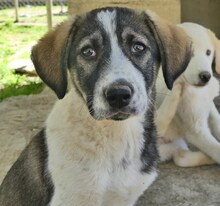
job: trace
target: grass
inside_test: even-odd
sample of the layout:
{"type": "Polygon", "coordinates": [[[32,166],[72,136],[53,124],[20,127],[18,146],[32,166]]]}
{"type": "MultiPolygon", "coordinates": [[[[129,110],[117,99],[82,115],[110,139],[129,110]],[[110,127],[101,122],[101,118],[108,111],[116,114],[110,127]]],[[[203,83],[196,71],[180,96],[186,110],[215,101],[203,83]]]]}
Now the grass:
{"type": "Polygon", "coordinates": [[[27,95],[32,94],[37,94],[41,92],[43,88],[43,84],[41,83],[36,83],[32,82],[27,85],[19,86],[15,87],[14,85],[12,86],[7,87],[3,90],[2,91],[0,97],[0,101],[1,101],[11,96],[27,95]],[[9,95],[12,94],[14,95],[9,95]]]}
{"type": "MultiPolygon", "coordinates": [[[[47,31],[46,16],[46,9],[44,6],[38,7],[27,8],[27,7],[18,9],[20,14],[19,23],[15,24],[14,21],[15,20],[14,9],[8,9],[0,10],[0,29],[0,82],[0,101],[8,97],[13,96],[35,93],[42,90],[42,83],[38,77],[29,77],[25,75],[16,74],[13,70],[10,69],[10,63],[16,60],[25,59],[29,59],[31,48],[43,34],[47,31]]],[[[56,15],[53,19],[55,23],[59,22],[66,18],[66,16],[62,16],[56,15]]],[[[60,7],[55,6],[54,9],[58,14],[60,7]]]]}

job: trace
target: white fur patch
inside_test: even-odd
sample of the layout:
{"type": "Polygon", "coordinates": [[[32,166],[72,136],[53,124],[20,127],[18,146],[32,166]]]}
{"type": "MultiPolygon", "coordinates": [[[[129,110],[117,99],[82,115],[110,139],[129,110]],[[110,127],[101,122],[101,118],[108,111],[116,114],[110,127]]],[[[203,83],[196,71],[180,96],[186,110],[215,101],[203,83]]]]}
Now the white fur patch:
{"type": "Polygon", "coordinates": [[[145,112],[147,108],[148,103],[148,99],[146,91],[145,82],[144,77],[138,69],[134,67],[132,63],[125,55],[119,45],[118,40],[116,33],[116,11],[103,11],[98,13],[97,17],[107,34],[110,41],[111,49],[110,59],[108,67],[102,74],[95,87],[94,98],[94,112],[95,116],[102,118],[108,113],[109,107],[103,96],[103,89],[120,79],[122,79],[130,83],[134,88],[134,94],[129,106],[136,109],[137,113],[145,112]]]}

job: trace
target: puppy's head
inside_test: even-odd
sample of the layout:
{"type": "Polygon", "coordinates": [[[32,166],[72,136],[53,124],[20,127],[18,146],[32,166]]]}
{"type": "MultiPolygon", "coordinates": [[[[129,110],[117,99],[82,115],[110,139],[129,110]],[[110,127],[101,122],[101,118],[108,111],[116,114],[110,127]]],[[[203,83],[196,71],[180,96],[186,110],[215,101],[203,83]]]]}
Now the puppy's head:
{"type": "Polygon", "coordinates": [[[194,23],[184,23],[178,26],[182,27],[192,40],[192,45],[194,53],[194,54],[187,68],[183,74],[185,78],[191,85],[200,86],[205,86],[211,79],[213,75],[213,66],[215,67],[214,69],[218,73],[220,73],[220,42],[217,38],[214,33],[202,26],[194,23]]]}
{"type": "Polygon", "coordinates": [[[66,92],[67,84],[67,70],[68,68],[74,86],[78,93],[87,105],[92,116],[96,119],[104,119],[123,120],[133,115],[137,115],[146,111],[152,100],[152,92],[154,89],[156,75],[161,61],[166,85],[171,89],[174,81],[185,69],[190,59],[191,54],[190,45],[191,43],[187,37],[181,29],[164,22],[154,14],[150,12],[138,12],[133,10],[122,8],[105,8],[91,11],[91,12],[76,17],[72,20],[62,23],[40,40],[38,44],[32,48],[32,59],[37,71],[39,75],[46,84],[54,90],[59,98],[63,98],[66,92]]]}

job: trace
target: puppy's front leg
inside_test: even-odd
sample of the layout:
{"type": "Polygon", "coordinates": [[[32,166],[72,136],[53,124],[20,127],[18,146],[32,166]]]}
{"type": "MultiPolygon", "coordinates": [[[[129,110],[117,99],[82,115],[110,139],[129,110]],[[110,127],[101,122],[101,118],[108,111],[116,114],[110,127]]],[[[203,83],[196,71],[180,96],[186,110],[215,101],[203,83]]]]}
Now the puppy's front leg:
{"type": "Polygon", "coordinates": [[[191,150],[178,149],[173,156],[173,160],[175,164],[181,167],[194,167],[198,166],[214,164],[216,162],[213,160],[207,155],[200,151],[189,151],[191,150]]]}
{"type": "Polygon", "coordinates": [[[209,119],[209,125],[212,132],[216,139],[217,138],[220,142],[220,115],[213,102],[211,109],[209,119]]]}
{"type": "Polygon", "coordinates": [[[122,195],[119,191],[111,191],[113,192],[108,192],[106,196],[107,196],[105,200],[102,205],[103,206],[133,206],[135,202],[137,200],[137,196],[133,197],[132,198],[133,194],[130,194],[130,196],[126,196],[122,195]]]}
{"type": "Polygon", "coordinates": [[[53,171],[52,175],[54,186],[54,195],[52,198],[50,206],[102,206],[102,199],[104,191],[105,191],[106,183],[108,180],[106,173],[98,170],[97,165],[95,164],[94,168],[97,168],[96,170],[90,167],[86,167],[85,164],[81,164],[74,165],[70,163],[66,164],[71,166],[61,167],[57,168],[56,171],[53,171]]]}
{"type": "MultiPolygon", "coordinates": [[[[54,196],[50,205],[51,206],[89,206],[101,206],[101,194],[99,194],[94,191],[88,191],[86,188],[80,192],[77,192],[77,194],[72,194],[72,197],[70,196],[66,198],[63,197],[65,196],[61,194],[60,195],[58,191],[56,194],[56,187],[55,189],[55,196],[54,196]],[[70,199],[67,199],[68,198],[70,199]]],[[[68,191],[65,192],[68,193],[68,191]]]]}
{"type": "Polygon", "coordinates": [[[188,131],[186,135],[186,140],[187,138],[188,142],[194,145],[198,148],[203,152],[209,156],[218,163],[220,164],[220,144],[211,133],[208,127],[206,122],[204,122],[204,124],[199,125],[200,129],[199,131],[188,131]]]}
{"type": "Polygon", "coordinates": [[[168,128],[176,113],[177,108],[179,103],[182,91],[182,84],[178,82],[178,83],[175,84],[172,91],[168,93],[164,100],[157,111],[156,121],[156,125],[158,130],[159,136],[162,137],[164,136],[168,128]]]}

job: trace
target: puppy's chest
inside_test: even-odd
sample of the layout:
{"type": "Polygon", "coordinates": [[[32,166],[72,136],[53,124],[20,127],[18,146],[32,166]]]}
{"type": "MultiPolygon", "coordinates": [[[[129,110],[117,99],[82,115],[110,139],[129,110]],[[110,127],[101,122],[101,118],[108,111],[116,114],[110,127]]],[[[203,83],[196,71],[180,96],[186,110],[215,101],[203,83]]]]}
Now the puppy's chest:
{"type": "Polygon", "coordinates": [[[108,172],[115,174],[120,173],[125,170],[126,170],[135,164],[140,163],[140,158],[142,149],[144,145],[143,127],[137,124],[135,129],[131,127],[122,125],[112,128],[107,126],[102,128],[95,128],[91,126],[86,129],[83,127],[77,127],[77,124],[76,127],[72,128],[72,131],[57,134],[50,131],[48,132],[48,136],[49,160],[51,160],[51,164],[55,165],[60,162],[63,164],[74,164],[79,161],[79,165],[80,164],[84,165],[88,169],[94,165],[98,164],[98,165],[108,169],[108,172]]]}
{"type": "Polygon", "coordinates": [[[56,133],[54,128],[47,129],[47,135],[49,154],[49,170],[51,174],[55,188],[55,199],[57,198],[62,201],[66,198],[74,199],[76,197],[73,194],[79,193],[84,190],[94,190],[95,187],[98,193],[108,193],[108,191],[116,191],[120,192],[126,188],[130,188],[139,183],[141,176],[141,153],[144,145],[143,126],[140,122],[136,121],[124,124],[103,125],[99,127],[89,124],[91,126],[82,125],[82,121],[79,126],[76,124],[68,131],[56,133]]]}

